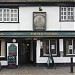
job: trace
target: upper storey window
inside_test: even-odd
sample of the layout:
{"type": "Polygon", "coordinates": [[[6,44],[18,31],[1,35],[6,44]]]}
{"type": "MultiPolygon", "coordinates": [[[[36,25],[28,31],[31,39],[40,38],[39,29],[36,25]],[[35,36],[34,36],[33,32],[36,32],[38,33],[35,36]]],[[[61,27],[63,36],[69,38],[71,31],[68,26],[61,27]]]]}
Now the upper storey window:
{"type": "Polygon", "coordinates": [[[18,9],[16,8],[0,8],[0,22],[18,22],[18,9]]]}
{"type": "Polygon", "coordinates": [[[60,14],[60,20],[63,21],[74,21],[75,19],[75,15],[74,17],[75,13],[75,7],[61,7],[60,14]]]}

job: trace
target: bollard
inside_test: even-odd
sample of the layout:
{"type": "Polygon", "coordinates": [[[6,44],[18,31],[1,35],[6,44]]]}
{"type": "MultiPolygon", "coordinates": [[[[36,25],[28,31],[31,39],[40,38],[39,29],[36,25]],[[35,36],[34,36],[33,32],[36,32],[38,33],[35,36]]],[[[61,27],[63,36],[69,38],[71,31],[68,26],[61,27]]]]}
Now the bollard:
{"type": "Polygon", "coordinates": [[[73,73],[73,57],[71,57],[71,73],[73,73]]]}

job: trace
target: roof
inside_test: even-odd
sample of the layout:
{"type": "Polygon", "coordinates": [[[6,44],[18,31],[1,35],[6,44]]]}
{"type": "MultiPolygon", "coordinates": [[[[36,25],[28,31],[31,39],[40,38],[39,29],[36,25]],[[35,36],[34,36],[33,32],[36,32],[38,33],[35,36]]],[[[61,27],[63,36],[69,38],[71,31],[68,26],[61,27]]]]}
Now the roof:
{"type": "Polygon", "coordinates": [[[0,2],[75,2],[75,0],[0,0],[0,2]]]}
{"type": "Polygon", "coordinates": [[[75,6],[75,0],[0,0],[0,7],[4,7],[13,6],[75,6]]]}

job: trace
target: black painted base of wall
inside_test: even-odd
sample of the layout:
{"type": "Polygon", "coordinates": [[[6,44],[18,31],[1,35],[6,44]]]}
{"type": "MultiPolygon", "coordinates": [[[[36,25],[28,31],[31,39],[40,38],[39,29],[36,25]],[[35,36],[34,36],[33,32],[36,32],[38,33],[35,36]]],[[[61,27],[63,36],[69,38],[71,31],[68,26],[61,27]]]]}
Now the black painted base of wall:
{"type": "MultiPolygon", "coordinates": [[[[55,63],[55,67],[70,67],[71,65],[71,63],[55,63]]],[[[47,63],[37,63],[36,67],[48,67],[47,63]]],[[[73,63],[73,66],[75,66],[75,63],[73,63]]]]}

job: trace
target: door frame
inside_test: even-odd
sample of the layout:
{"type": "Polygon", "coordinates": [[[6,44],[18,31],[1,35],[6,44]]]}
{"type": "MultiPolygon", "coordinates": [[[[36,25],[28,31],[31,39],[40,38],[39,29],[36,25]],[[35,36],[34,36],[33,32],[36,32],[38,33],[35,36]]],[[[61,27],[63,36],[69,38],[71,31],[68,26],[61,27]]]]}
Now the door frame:
{"type": "Polygon", "coordinates": [[[36,66],[37,66],[36,61],[36,49],[37,41],[35,40],[33,40],[33,65],[36,66]]]}

